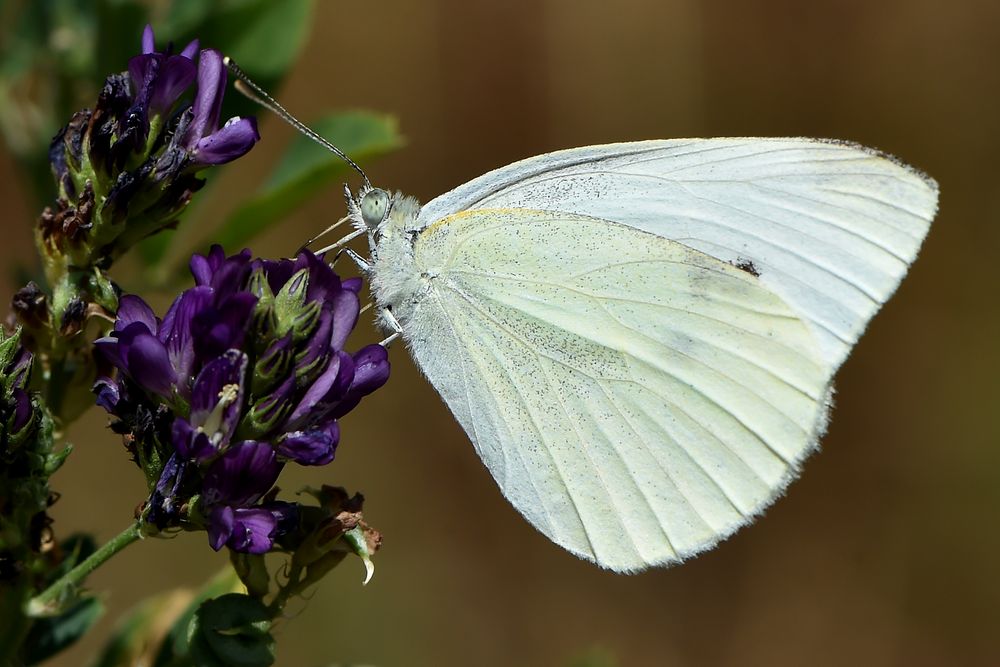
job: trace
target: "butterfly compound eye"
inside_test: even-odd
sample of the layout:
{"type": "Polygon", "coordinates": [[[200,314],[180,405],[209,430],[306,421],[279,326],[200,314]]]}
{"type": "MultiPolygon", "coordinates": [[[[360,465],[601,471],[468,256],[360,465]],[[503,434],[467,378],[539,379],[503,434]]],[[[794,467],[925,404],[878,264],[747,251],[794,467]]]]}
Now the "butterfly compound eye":
{"type": "Polygon", "coordinates": [[[381,189],[375,189],[368,191],[364,196],[360,204],[361,215],[364,222],[368,228],[374,230],[386,217],[390,203],[390,198],[388,193],[381,189]]]}

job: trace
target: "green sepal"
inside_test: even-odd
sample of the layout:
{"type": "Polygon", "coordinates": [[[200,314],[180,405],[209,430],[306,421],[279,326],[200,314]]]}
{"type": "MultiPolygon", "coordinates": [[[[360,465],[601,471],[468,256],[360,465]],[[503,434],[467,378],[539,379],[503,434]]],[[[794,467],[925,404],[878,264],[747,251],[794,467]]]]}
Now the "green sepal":
{"type": "MultiPolygon", "coordinates": [[[[4,330],[0,327],[0,370],[6,368],[14,359],[20,347],[21,339],[21,329],[19,325],[10,335],[6,335],[4,330]]],[[[7,386],[5,381],[5,389],[10,390],[7,386]]]]}
{"type": "Polygon", "coordinates": [[[300,386],[307,386],[311,384],[325,368],[330,358],[328,354],[317,355],[315,359],[310,363],[306,365],[299,365],[302,359],[310,352],[307,348],[294,355],[296,364],[295,371],[296,378],[300,386]]]}
{"type": "Polygon", "coordinates": [[[161,452],[162,447],[159,444],[158,440],[153,440],[149,443],[137,443],[136,452],[136,460],[143,472],[148,488],[152,491],[159,480],[167,460],[161,452]]]}
{"type": "Polygon", "coordinates": [[[49,477],[58,470],[73,451],[73,445],[67,442],[61,450],[52,452],[47,455],[44,466],[44,474],[49,477]]]}
{"type": "Polygon", "coordinates": [[[293,340],[296,342],[302,342],[308,340],[317,327],[322,309],[322,304],[318,301],[311,301],[300,309],[291,320],[288,328],[293,334],[293,340]]]}
{"type": "Polygon", "coordinates": [[[374,573],[374,564],[371,558],[372,553],[362,524],[346,531],[338,530],[338,521],[330,521],[327,526],[313,534],[294,554],[292,562],[293,566],[305,567],[305,574],[296,586],[296,591],[302,591],[317,583],[335,567],[340,564],[349,553],[353,553],[361,558],[365,568],[365,577],[362,585],[369,583],[374,573]]]}
{"type": "Polygon", "coordinates": [[[275,296],[270,286],[263,268],[258,267],[251,273],[248,284],[248,291],[258,298],[257,300],[249,329],[255,332],[253,343],[258,354],[263,353],[276,335],[279,325],[275,307],[275,296]]]}
{"type": "Polygon", "coordinates": [[[263,554],[249,554],[230,550],[229,552],[231,564],[242,582],[246,586],[248,595],[257,599],[261,599],[269,593],[270,587],[270,577],[263,554]]]}
{"type": "MultiPolygon", "coordinates": [[[[3,426],[4,432],[8,439],[8,449],[15,449],[19,447],[33,434],[39,418],[40,413],[37,400],[31,397],[32,409],[31,415],[26,423],[16,432],[13,431],[14,423],[16,415],[12,413],[3,426]]],[[[45,472],[49,476],[47,465],[43,464],[42,468],[45,472]]]]}
{"type": "MultiPolygon", "coordinates": [[[[309,284],[309,268],[303,268],[291,276],[285,284],[274,297],[274,310],[277,321],[277,335],[283,335],[291,330],[296,340],[300,340],[305,336],[301,336],[294,326],[304,324],[309,325],[308,318],[303,321],[303,311],[311,307],[312,303],[306,304],[306,296],[309,284]]],[[[315,318],[319,316],[319,308],[305,311],[315,318]]]]}
{"type": "Polygon", "coordinates": [[[374,564],[371,558],[371,553],[368,546],[368,542],[361,527],[359,526],[346,532],[343,537],[345,541],[350,547],[353,552],[362,559],[365,569],[365,577],[362,584],[369,583],[374,573],[374,564]]]}
{"type": "Polygon", "coordinates": [[[237,436],[242,437],[248,436],[243,431],[244,426],[248,427],[255,437],[268,432],[273,429],[286,418],[294,407],[292,402],[280,398],[276,395],[270,395],[263,398],[255,403],[241,423],[237,436]]]}
{"type": "Polygon", "coordinates": [[[257,298],[257,302],[256,307],[259,309],[263,307],[269,307],[273,305],[275,296],[269,282],[265,269],[261,265],[254,268],[248,280],[247,290],[257,298]]]}
{"type": "Polygon", "coordinates": [[[205,514],[201,505],[201,492],[193,495],[188,499],[185,520],[193,526],[200,528],[205,528],[208,523],[208,518],[205,514]]]}
{"type": "Polygon", "coordinates": [[[287,346],[278,345],[282,341],[278,340],[272,342],[273,349],[266,349],[255,364],[252,377],[251,392],[253,396],[261,396],[269,389],[275,386],[287,373],[291,366],[293,358],[293,351],[287,346]]]}
{"type": "Polygon", "coordinates": [[[118,309],[118,291],[115,287],[114,283],[101,271],[95,269],[90,280],[90,294],[93,302],[101,306],[110,313],[115,313],[118,309]]]}

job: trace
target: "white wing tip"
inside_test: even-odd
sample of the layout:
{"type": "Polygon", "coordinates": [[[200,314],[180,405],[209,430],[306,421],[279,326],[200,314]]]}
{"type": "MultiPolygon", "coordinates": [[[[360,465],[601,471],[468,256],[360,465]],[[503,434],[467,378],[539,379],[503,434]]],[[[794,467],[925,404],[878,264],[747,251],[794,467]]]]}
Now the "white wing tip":
{"type": "Polygon", "coordinates": [[[822,138],[812,139],[805,140],[841,146],[855,149],[873,157],[889,161],[906,172],[917,177],[937,196],[939,189],[937,181],[932,177],[922,170],[909,164],[891,153],[850,140],[822,138]]]}

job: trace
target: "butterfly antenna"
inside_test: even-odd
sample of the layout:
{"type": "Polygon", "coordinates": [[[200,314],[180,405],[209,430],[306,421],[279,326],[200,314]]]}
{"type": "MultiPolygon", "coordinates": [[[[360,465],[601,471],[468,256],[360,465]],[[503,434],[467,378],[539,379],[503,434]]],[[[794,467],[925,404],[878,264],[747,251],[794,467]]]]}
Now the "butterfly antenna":
{"type": "Polygon", "coordinates": [[[366,189],[371,189],[371,183],[361,167],[341,150],[300,121],[290,113],[271,96],[249,78],[243,70],[229,57],[225,56],[223,61],[227,69],[237,80],[234,85],[237,91],[258,104],[274,113],[301,133],[319,144],[342,159],[362,177],[366,189]]]}

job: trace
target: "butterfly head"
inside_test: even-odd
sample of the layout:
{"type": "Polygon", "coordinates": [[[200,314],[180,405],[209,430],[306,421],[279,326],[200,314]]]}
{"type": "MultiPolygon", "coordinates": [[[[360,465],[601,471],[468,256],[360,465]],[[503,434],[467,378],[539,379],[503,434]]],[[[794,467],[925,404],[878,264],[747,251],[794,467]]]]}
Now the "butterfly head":
{"type": "Polygon", "coordinates": [[[372,188],[360,196],[358,207],[361,218],[366,228],[373,232],[377,231],[388,218],[392,208],[393,198],[388,192],[379,188],[372,188]]]}
{"type": "Polygon", "coordinates": [[[420,209],[420,205],[414,198],[405,196],[398,192],[394,193],[365,184],[359,190],[356,196],[346,189],[349,216],[355,229],[365,232],[375,246],[382,238],[401,236],[404,231],[412,228],[420,209]]]}

